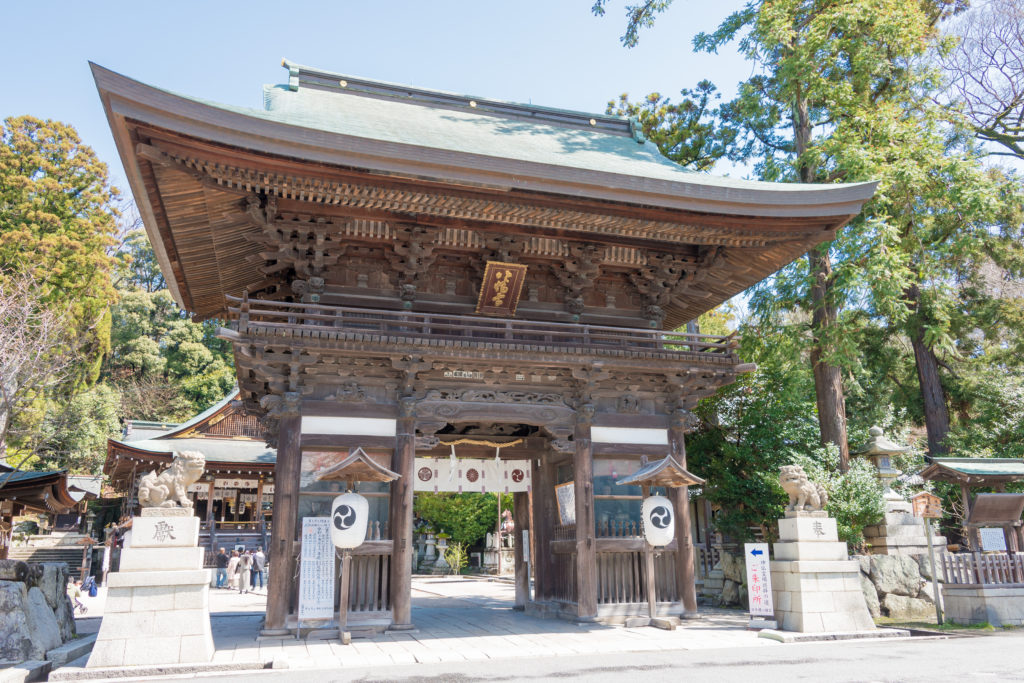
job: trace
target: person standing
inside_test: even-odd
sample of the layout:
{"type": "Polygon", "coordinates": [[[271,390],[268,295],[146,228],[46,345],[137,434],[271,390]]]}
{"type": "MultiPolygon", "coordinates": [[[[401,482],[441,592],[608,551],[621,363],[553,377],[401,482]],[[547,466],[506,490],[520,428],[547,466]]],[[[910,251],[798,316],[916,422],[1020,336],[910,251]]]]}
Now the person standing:
{"type": "Polygon", "coordinates": [[[232,550],[230,558],[227,567],[227,572],[230,589],[236,589],[238,586],[238,577],[237,570],[240,560],[238,550],[232,550]]]}
{"type": "Polygon", "coordinates": [[[251,551],[246,551],[241,554],[237,567],[238,579],[238,586],[240,594],[249,592],[251,571],[252,567],[252,558],[251,551]]]}
{"type": "Polygon", "coordinates": [[[255,590],[257,579],[259,582],[260,589],[264,589],[264,581],[263,574],[266,564],[266,557],[261,547],[257,547],[257,549],[253,556],[253,562],[252,587],[255,590]]]}
{"type": "Polygon", "coordinates": [[[215,558],[216,574],[216,588],[222,589],[227,587],[228,579],[228,573],[227,569],[229,561],[229,558],[223,546],[219,551],[215,558]]]}

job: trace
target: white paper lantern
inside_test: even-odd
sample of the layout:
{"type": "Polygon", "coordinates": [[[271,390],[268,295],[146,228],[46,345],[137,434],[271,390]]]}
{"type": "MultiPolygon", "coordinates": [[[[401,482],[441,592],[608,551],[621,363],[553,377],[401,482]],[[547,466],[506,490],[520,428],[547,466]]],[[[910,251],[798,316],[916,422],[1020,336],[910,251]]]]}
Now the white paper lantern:
{"type": "Polygon", "coordinates": [[[650,545],[658,547],[667,545],[673,540],[675,523],[672,502],[664,496],[652,496],[643,500],[642,507],[643,527],[645,538],[650,545]]]}
{"type": "Polygon", "coordinates": [[[365,540],[368,523],[368,500],[357,493],[347,493],[334,498],[331,508],[331,539],[336,548],[349,549],[357,547],[365,540]]]}

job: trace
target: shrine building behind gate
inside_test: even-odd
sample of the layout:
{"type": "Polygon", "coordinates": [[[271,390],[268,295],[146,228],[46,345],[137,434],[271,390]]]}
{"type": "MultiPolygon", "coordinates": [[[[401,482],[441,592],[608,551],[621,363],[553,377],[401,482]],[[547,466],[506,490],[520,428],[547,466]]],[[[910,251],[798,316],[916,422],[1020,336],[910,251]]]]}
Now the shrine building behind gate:
{"type": "MultiPolygon", "coordinates": [[[[519,471],[530,483],[516,487],[516,529],[530,531],[536,588],[526,608],[586,620],[619,618],[647,610],[642,538],[636,535],[641,487],[614,485],[648,459],[673,454],[685,469],[685,442],[694,403],[753,368],[739,360],[729,339],[671,332],[832,237],[873,193],[874,184],[832,185],[769,184],[690,173],[661,156],[629,119],[456,95],[350,77],[287,63],[288,83],[264,88],[264,110],[217,105],[155,89],[94,65],[93,71],[134,195],[169,287],[180,305],[199,319],[227,319],[222,335],[233,344],[242,402],[271,425],[276,449],[266,632],[295,628],[295,581],[301,517],[319,514],[344,485],[317,477],[356,445],[401,477],[393,483],[360,484],[383,533],[357,548],[349,618],[411,628],[412,505],[418,458],[450,458],[453,440],[459,457],[493,458],[498,444],[503,473],[519,471]]],[[[654,580],[661,613],[692,614],[696,609],[688,490],[673,488],[677,536],[657,562],[654,580]]],[[[527,603],[522,547],[517,552],[517,601],[527,603]]]]}

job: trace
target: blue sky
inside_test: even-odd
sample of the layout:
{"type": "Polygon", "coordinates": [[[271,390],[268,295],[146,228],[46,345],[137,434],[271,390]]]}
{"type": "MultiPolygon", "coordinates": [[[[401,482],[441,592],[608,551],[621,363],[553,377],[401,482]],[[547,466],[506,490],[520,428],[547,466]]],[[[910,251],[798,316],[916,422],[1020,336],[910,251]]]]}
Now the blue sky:
{"type": "Polygon", "coordinates": [[[624,29],[623,3],[612,4],[603,19],[590,15],[591,0],[524,0],[517,2],[382,2],[337,0],[333,2],[80,2],[9,2],[3,12],[4,38],[0,43],[0,118],[25,114],[69,122],[110,166],[113,184],[127,186],[87,64],[89,60],[151,85],[187,95],[240,106],[261,107],[261,84],[284,81],[281,58],[346,74],[480,96],[588,111],[603,111],[607,101],[626,91],[635,99],[652,91],[672,95],[706,77],[715,82],[727,97],[752,68],[732,51],[716,55],[693,54],[690,40],[697,31],[709,31],[743,3],[734,0],[712,3],[680,0],[643,35],[639,47],[626,50],[618,40],[624,29]]]}

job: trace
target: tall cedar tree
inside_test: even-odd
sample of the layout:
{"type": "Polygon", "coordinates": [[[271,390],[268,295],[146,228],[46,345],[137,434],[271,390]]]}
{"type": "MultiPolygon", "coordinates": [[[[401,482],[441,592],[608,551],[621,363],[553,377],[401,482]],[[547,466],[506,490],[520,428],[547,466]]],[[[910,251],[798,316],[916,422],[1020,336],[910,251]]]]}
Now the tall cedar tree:
{"type": "MultiPolygon", "coordinates": [[[[880,181],[878,194],[849,229],[757,288],[750,305],[764,318],[789,309],[809,312],[809,355],[813,367],[821,438],[838,446],[844,470],[848,462],[844,389],[841,368],[856,369],[863,315],[841,315],[843,307],[865,307],[908,337],[913,345],[931,452],[942,452],[949,422],[936,349],[949,348],[949,282],[1015,244],[1020,227],[1013,215],[1020,200],[1007,178],[981,170],[951,118],[924,96],[938,87],[931,74],[914,66],[936,40],[935,22],[958,7],[944,2],[904,3],[893,0],[863,0],[841,3],[768,0],[751,3],[725,20],[716,32],[696,36],[695,47],[711,52],[737,38],[742,53],[761,67],[761,72],[740,84],[738,98],[715,109],[715,137],[728,143],[727,156],[738,161],[753,162],[760,178],[793,182],[880,181]]],[[[636,44],[640,30],[671,4],[671,0],[629,7],[625,45],[636,44]]],[[[642,115],[642,105],[624,106],[622,99],[618,110],[642,115]]],[[[697,140],[707,137],[707,123],[693,131],[697,140]]],[[[602,14],[606,2],[599,0],[593,10],[602,14]]],[[[685,102],[693,103],[692,92],[684,91],[685,102]]]]}
{"type": "Polygon", "coordinates": [[[116,243],[116,191],[108,185],[107,168],[81,140],[71,125],[24,116],[7,118],[0,127],[0,285],[21,274],[31,276],[37,284],[43,303],[67,315],[82,360],[74,377],[76,386],[96,382],[104,354],[109,350],[110,304],[116,297],[111,281],[113,261],[111,251],[116,243]]]}

